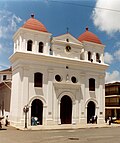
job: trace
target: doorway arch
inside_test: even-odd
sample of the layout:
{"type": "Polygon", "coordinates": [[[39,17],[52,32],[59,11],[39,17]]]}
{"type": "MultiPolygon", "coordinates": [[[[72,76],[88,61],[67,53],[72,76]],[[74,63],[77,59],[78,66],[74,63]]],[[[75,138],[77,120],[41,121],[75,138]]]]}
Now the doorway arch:
{"type": "MultiPolygon", "coordinates": [[[[42,125],[43,115],[43,102],[42,101],[38,99],[34,99],[32,102],[31,107],[31,119],[33,117],[37,117],[38,119],[38,124],[41,125],[42,125]]],[[[31,124],[32,126],[32,123],[31,124]]]]}
{"type": "Polygon", "coordinates": [[[66,95],[65,95],[61,98],[60,109],[60,114],[61,124],[71,124],[72,120],[72,101],[70,97],[66,95]]]}
{"type": "Polygon", "coordinates": [[[87,123],[90,123],[90,119],[94,116],[95,116],[95,103],[93,101],[89,101],[87,107],[87,123]]]}

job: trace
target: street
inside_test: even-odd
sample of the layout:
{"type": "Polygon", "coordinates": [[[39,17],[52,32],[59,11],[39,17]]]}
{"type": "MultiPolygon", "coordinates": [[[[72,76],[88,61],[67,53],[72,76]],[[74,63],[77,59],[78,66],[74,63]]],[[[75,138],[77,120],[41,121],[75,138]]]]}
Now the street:
{"type": "Polygon", "coordinates": [[[120,127],[104,128],[92,128],[86,129],[66,130],[56,130],[38,131],[27,130],[25,131],[17,130],[17,129],[10,127],[8,127],[0,131],[0,143],[89,143],[119,143],[120,141],[120,127]]]}

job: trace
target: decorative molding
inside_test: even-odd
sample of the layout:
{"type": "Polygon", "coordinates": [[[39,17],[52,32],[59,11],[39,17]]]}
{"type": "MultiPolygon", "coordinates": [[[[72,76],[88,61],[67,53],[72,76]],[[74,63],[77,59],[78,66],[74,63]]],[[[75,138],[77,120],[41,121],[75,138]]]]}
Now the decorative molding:
{"type": "Polygon", "coordinates": [[[80,89],[81,85],[80,83],[73,83],[68,81],[66,82],[53,82],[54,87],[57,89],[80,89]]]}

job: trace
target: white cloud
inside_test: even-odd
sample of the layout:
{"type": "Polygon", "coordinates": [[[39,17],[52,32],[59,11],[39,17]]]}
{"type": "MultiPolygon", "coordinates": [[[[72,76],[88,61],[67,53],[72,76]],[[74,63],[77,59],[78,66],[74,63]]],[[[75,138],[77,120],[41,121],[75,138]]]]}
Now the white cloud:
{"type": "Polygon", "coordinates": [[[114,55],[115,57],[115,59],[120,61],[120,48],[119,50],[115,51],[114,55]]]}
{"type": "Polygon", "coordinates": [[[107,72],[106,73],[105,82],[108,83],[113,82],[120,81],[120,72],[116,70],[111,73],[107,72]]]}
{"type": "Polygon", "coordinates": [[[1,54],[2,47],[1,43],[0,46],[0,52],[1,54]]]}
{"type": "Polygon", "coordinates": [[[17,26],[22,20],[22,19],[9,11],[5,10],[0,10],[0,16],[1,14],[0,21],[0,38],[12,38],[10,37],[13,33],[14,32],[17,30],[17,26]]]}
{"type": "Polygon", "coordinates": [[[104,57],[105,63],[111,64],[112,63],[114,59],[112,55],[110,53],[106,52],[104,57]]]}
{"type": "Polygon", "coordinates": [[[9,67],[8,64],[9,64],[8,59],[8,58],[12,53],[12,46],[13,48],[12,38],[13,34],[17,29],[19,25],[19,23],[23,20],[18,16],[17,16],[13,13],[9,11],[4,9],[5,10],[0,10],[0,69],[4,68],[9,67]]]}
{"type": "Polygon", "coordinates": [[[10,67],[11,66],[7,64],[0,61],[0,70],[5,69],[10,67]]]}
{"type": "Polygon", "coordinates": [[[0,66],[0,70],[4,69],[2,68],[4,67],[0,66]]]}
{"type": "Polygon", "coordinates": [[[120,48],[120,41],[117,41],[114,46],[114,48],[120,48]]]}
{"type": "Polygon", "coordinates": [[[7,27],[1,26],[0,27],[0,38],[7,38],[7,31],[8,31],[7,27]]]}
{"type": "Polygon", "coordinates": [[[95,8],[96,7],[93,11],[92,18],[95,26],[99,28],[101,31],[105,31],[106,33],[111,35],[115,33],[115,32],[119,32],[120,30],[120,21],[119,23],[120,17],[120,12],[115,11],[113,10],[117,10],[120,11],[120,0],[97,0],[96,4],[95,8]],[[105,9],[99,9],[102,8],[106,8],[106,11],[105,9]],[[108,9],[113,9],[111,10],[107,10],[108,9]]]}

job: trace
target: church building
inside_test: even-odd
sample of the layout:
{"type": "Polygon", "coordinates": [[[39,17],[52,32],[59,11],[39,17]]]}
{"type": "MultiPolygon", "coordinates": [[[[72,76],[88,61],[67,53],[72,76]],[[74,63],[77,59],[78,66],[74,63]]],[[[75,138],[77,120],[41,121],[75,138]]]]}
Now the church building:
{"type": "Polygon", "coordinates": [[[105,117],[105,71],[108,66],[104,62],[104,51],[105,45],[103,45],[98,37],[86,28],[85,32],[77,38],[73,36],[68,32],[65,34],[55,37],[52,36],[41,22],[34,18],[34,15],[31,15],[31,18],[26,21],[23,26],[19,28],[16,32],[13,37],[14,43],[14,51],[10,59],[12,66],[12,84],[11,91],[10,118],[11,125],[16,127],[19,126],[24,126],[25,122],[25,112],[27,112],[27,126],[32,126],[32,122],[31,119],[36,116],[38,120],[37,123],[39,125],[54,125],[69,124],[73,124],[77,125],[90,123],[90,119],[94,116],[97,116],[97,123],[99,124],[104,123],[105,117]]]}

